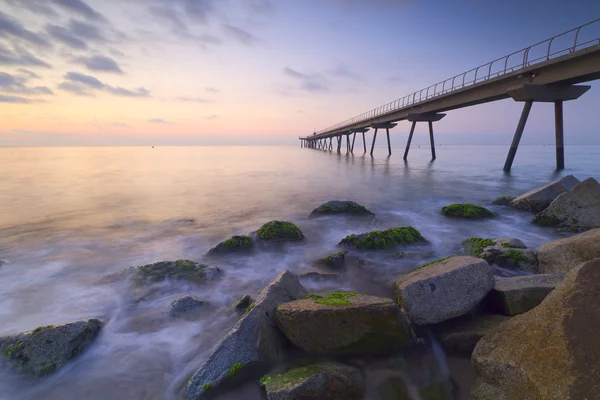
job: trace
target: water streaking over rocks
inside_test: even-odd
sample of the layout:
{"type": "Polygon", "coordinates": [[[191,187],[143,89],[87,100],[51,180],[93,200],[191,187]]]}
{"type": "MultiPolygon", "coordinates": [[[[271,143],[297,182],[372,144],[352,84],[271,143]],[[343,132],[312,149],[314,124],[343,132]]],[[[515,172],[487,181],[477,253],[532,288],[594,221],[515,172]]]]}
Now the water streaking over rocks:
{"type": "MultiPolygon", "coordinates": [[[[0,376],[0,394],[14,400],[82,398],[94,399],[180,399],[185,383],[208,359],[214,348],[238,321],[244,310],[233,311],[233,302],[247,293],[252,300],[285,269],[298,276],[308,293],[356,292],[360,296],[394,299],[391,282],[417,267],[447,256],[464,255],[464,240],[474,237],[485,239],[517,238],[532,252],[548,242],[573,234],[531,223],[534,213],[491,203],[499,196],[517,196],[560,177],[572,174],[582,182],[590,176],[600,178],[600,167],[596,162],[600,148],[567,147],[567,171],[555,176],[551,147],[522,146],[511,176],[501,173],[505,147],[440,147],[437,160],[430,164],[428,148],[414,149],[406,166],[399,157],[372,159],[290,148],[91,148],[0,149],[0,281],[0,336],[14,335],[50,325],[58,326],[97,317],[103,328],[87,348],[51,375],[41,379],[6,370],[0,376]],[[222,271],[212,279],[193,281],[169,277],[138,287],[129,268],[174,260],[191,260],[197,270],[222,271]],[[409,244],[398,242],[380,251],[360,251],[338,244],[346,237],[398,227],[414,227],[426,241],[409,244]],[[296,242],[266,243],[258,237],[261,226],[270,221],[289,221],[297,225],[305,238],[296,242]],[[311,212],[330,200],[351,200],[365,207],[376,216],[327,214],[310,217],[311,212]],[[490,209],[492,217],[474,220],[442,216],[442,206],[471,203],[490,209]],[[207,251],[235,235],[252,238],[256,246],[234,254],[220,251],[208,258],[207,251]],[[170,315],[171,304],[185,296],[196,304],[210,305],[190,317],[170,315]],[[330,265],[322,260],[342,252],[330,265]],[[335,276],[317,280],[315,273],[335,276]]],[[[444,353],[428,331],[418,333],[417,346],[388,360],[370,359],[358,362],[365,375],[366,398],[377,398],[382,384],[395,388],[401,381],[406,392],[414,396],[433,383],[465,400],[475,377],[467,357],[444,353]],[[446,385],[449,374],[457,385],[451,391],[446,385]]],[[[220,399],[261,399],[259,379],[240,383],[233,392],[220,393],[220,399]]],[[[533,272],[516,268],[509,257],[504,264],[492,267],[494,274],[509,277],[533,272]]],[[[495,257],[525,252],[512,247],[502,253],[497,248],[481,249],[495,257]]],[[[292,354],[294,364],[306,358],[305,354],[292,354]]],[[[562,269],[548,265],[544,271],[555,272],[562,269]]]]}

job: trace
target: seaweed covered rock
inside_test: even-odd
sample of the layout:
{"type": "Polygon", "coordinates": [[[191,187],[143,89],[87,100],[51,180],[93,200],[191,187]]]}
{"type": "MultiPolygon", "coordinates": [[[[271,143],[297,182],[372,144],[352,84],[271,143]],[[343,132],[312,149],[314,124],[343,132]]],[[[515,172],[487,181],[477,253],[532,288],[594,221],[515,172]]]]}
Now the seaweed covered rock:
{"type": "Polygon", "coordinates": [[[531,190],[510,202],[509,205],[511,207],[528,211],[539,212],[548,207],[557,196],[571,189],[580,182],[579,180],[572,175],[568,175],[544,185],[531,190]]]}
{"type": "Polygon", "coordinates": [[[561,194],[545,209],[534,217],[533,223],[546,226],[555,226],[574,231],[585,230],[600,227],[600,184],[594,178],[590,178],[576,185],[570,190],[561,194]]]}
{"type": "Polygon", "coordinates": [[[503,206],[509,206],[509,203],[515,199],[516,199],[516,196],[501,196],[497,198],[490,204],[494,205],[503,206]]]}
{"type": "Polygon", "coordinates": [[[57,326],[41,326],[30,332],[0,338],[0,348],[2,356],[7,360],[11,367],[24,372],[38,376],[50,375],[61,368],[69,361],[77,356],[87,348],[96,338],[103,326],[102,322],[96,319],[88,319],[57,326]]]}
{"type": "Polygon", "coordinates": [[[335,269],[339,269],[343,267],[344,266],[345,254],[342,252],[337,252],[339,253],[334,253],[327,256],[318,260],[317,263],[324,266],[335,269]]]}
{"type": "Polygon", "coordinates": [[[502,323],[511,318],[503,315],[485,314],[484,315],[466,316],[456,318],[433,326],[434,331],[443,348],[450,353],[462,356],[470,357],[478,341],[485,335],[491,332],[502,323]]]}
{"type": "Polygon", "coordinates": [[[208,301],[200,299],[194,296],[186,295],[187,296],[182,296],[173,301],[168,311],[168,315],[176,317],[185,314],[195,313],[206,310],[212,307],[212,306],[208,301]]]}
{"type": "Polygon", "coordinates": [[[516,400],[575,400],[600,398],[600,348],[596,329],[600,324],[600,258],[582,264],[571,270],[560,285],[538,306],[526,313],[514,317],[481,339],[476,346],[472,358],[473,367],[481,382],[472,393],[472,398],[479,400],[505,399],[516,400]]]}
{"type": "Polygon", "coordinates": [[[300,241],[304,239],[304,236],[301,230],[294,224],[289,222],[273,220],[263,225],[256,233],[257,240],[265,242],[289,242],[300,241]]]}
{"type": "Polygon", "coordinates": [[[393,285],[394,290],[399,304],[406,313],[412,322],[419,325],[434,324],[463,315],[470,311],[490,292],[494,285],[494,279],[491,268],[486,261],[477,258],[464,256],[454,256],[431,263],[397,279],[393,285]]]}
{"type": "Polygon", "coordinates": [[[231,380],[235,375],[263,369],[268,369],[281,360],[285,343],[285,339],[278,330],[274,323],[275,310],[278,304],[306,296],[306,292],[299,282],[297,277],[289,271],[284,271],[262,290],[255,300],[254,306],[245,313],[231,330],[214,349],[208,359],[191,377],[186,384],[184,390],[186,398],[195,400],[201,398],[204,393],[212,388],[216,388],[231,380]]]}
{"type": "Polygon", "coordinates": [[[363,206],[353,201],[337,201],[333,200],[323,204],[317,208],[313,210],[309,216],[309,218],[326,215],[340,215],[363,216],[374,216],[374,214],[363,206]]]}
{"type": "Polygon", "coordinates": [[[260,381],[262,390],[267,400],[294,400],[298,399],[311,400],[336,400],[340,399],[357,400],[362,399],[366,390],[365,380],[361,370],[347,365],[331,362],[326,362],[292,369],[280,374],[270,374],[263,377],[260,381]]]}
{"type": "Polygon", "coordinates": [[[550,274],[538,274],[532,275],[509,277],[495,277],[495,283],[494,288],[489,296],[490,305],[505,315],[512,316],[526,312],[540,304],[549,293],[561,282],[562,278],[560,275],[550,274]]]}
{"type": "Polygon", "coordinates": [[[279,328],[294,345],[311,354],[322,355],[365,355],[389,353],[411,342],[410,326],[395,303],[390,299],[338,291],[325,296],[311,295],[307,298],[278,305],[276,312],[276,323],[279,328]]]}
{"type": "Polygon", "coordinates": [[[494,216],[494,213],[484,207],[480,206],[470,203],[461,203],[459,204],[453,204],[446,206],[442,207],[441,213],[446,216],[451,217],[469,219],[482,219],[492,217],[494,216]]]}
{"type": "Polygon", "coordinates": [[[538,251],[539,269],[541,273],[552,273],[564,275],[570,270],[583,262],[600,257],[600,227],[568,238],[561,239],[547,243],[540,247],[538,251]]]}
{"type": "Polygon", "coordinates": [[[250,310],[254,302],[254,300],[250,295],[246,294],[244,294],[244,295],[236,299],[231,306],[231,309],[239,313],[243,313],[250,310]]]}
{"type": "Polygon", "coordinates": [[[485,259],[488,263],[498,265],[505,268],[516,268],[528,271],[538,272],[538,265],[536,253],[526,247],[524,243],[515,238],[501,238],[493,239],[472,237],[462,242],[463,248],[466,254],[485,259]]]}
{"type": "Polygon", "coordinates": [[[381,231],[373,231],[356,235],[355,233],[346,237],[338,244],[362,250],[374,250],[392,248],[398,245],[412,244],[426,241],[420,233],[420,232],[411,226],[405,227],[396,227],[381,231]]]}
{"type": "Polygon", "coordinates": [[[137,267],[134,270],[134,274],[131,281],[135,285],[160,282],[167,280],[177,280],[186,281],[198,284],[213,280],[219,277],[222,273],[221,269],[217,267],[212,267],[189,260],[179,260],[175,261],[164,261],[137,267]]]}
{"type": "Polygon", "coordinates": [[[252,237],[247,235],[243,235],[239,236],[237,235],[220,243],[216,246],[208,251],[207,255],[220,255],[236,253],[248,253],[252,251],[254,247],[254,241],[252,237]]]}

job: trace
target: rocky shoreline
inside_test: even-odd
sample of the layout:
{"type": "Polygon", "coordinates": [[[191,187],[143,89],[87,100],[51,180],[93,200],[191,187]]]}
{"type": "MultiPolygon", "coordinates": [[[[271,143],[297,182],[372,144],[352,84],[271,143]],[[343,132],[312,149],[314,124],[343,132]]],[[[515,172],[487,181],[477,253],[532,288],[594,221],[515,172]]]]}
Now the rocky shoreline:
{"type": "MultiPolygon", "coordinates": [[[[570,175],[514,198],[505,195],[492,203],[537,213],[531,222],[574,235],[532,249],[516,238],[470,238],[462,241],[463,254],[453,254],[421,265],[392,281],[394,299],[346,291],[309,293],[294,273],[284,270],[256,296],[241,295],[227,312],[241,315],[237,323],[215,347],[210,356],[183,385],[182,396],[187,399],[213,398],[242,382],[256,381],[266,399],[364,399],[365,381],[359,360],[401,353],[419,345],[430,330],[447,352],[471,357],[477,380],[470,394],[474,400],[511,399],[567,399],[600,398],[599,374],[594,367],[600,360],[592,329],[600,319],[597,301],[600,273],[600,184],[592,178],[580,182],[570,175]],[[300,365],[285,365],[290,352],[301,352],[308,361],[300,365]],[[494,276],[493,265],[518,272],[517,276],[494,276]]],[[[107,280],[126,280],[129,300],[135,304],[156,296],[172,281],[183,281],[200,286],[225,278],[226,272],[216,265],[221,257],[251,256],[255,251],[277,251],[306,239],[302,229],[289,221],[268,221],[255,232],[236,235],[214,246],[206,255],[211,265],[188,260],[166,261],[131,268],[107,280]]],[[[28,332],[0,338],[2,366],[41,378],[53,374],[92,345],[106,323],[96,318],[57,326],[38,327],[28,332]]],[[[330,255],[313,261],[325,272],[314,272],[301,278],[333,281],[349,267],[348,257],[359,259],[363,252],[389,252],[428,242],[414,226],[401,226],[352,234],[342,239],[330,255]]],[[[453,399],[451,381],[419,387],[417,395],[396,377],[381,384],[380,399],[453,399]]],[[[207,301],[187,294],[166,305],[163,318],[193,318],[219,311],[207,301]]],[[[313,210],[308,217],[374,219],[376,214],[351,201],[330,201],[313,210]]],[[[447,205],[440,211],[445,217],[471,220],[495,217],[493,212],[480,205],[465,203],[447,205]]],[[[397,257],[407,258],[410,251],[402,251],[397,257]]]]}

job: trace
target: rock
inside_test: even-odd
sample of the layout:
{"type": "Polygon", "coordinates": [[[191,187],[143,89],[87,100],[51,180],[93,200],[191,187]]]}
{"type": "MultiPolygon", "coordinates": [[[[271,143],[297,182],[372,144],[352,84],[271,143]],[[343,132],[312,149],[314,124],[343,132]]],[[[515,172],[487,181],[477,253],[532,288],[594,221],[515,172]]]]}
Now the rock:
{"type": "Polygon", "coordinates": [[[524,313],[539,305],[550,292],[555,289],[562,279],[561,275],[551,274],[540,274],[538,275],[532,275],[509,277],[495,277],[495,286],[489,296],[489,301],[491,305],[505,315],[512,316],[524,313]]]}
{"type": "Polygon", "coordinates": [[[263,225],[256,233],[256,238],[261,241],[286,242],[302,241],[305,238],[302,232],[294,223],[274,220],[263,225]]]}
{"type": "Polygon", "coordinates": [[[365,355],[389,353],[411,342],[410,326],[394,302],[390,299],[357,294],[350,292],[332,292],[327,297],[312,295],[307,298],[278,305],[276,313],[276,324],[291,342],[301,349],[311,354],[324,355],[365,355]]]}
{"type": "Polygon", "coordinates": [[[509,203],[509,206],[515,208],[530,211],[539,212],[548,207],[555,198],[562,193],[572,189],[577,184],[581,182],[572,175],[568,175],[547,184],[531,190],[515,199],[509,203]]]}
{"type": "Polygon", "coordinates": [[[571,237],[558,240],[547,243],[539,248],[538,253],[539,269],[541,273],[552,273],[564,275],[570,270],[583,262],[600,257],[600,227],[571,237]]]}
{"type": "Polygon", "coordinates": [[[244,294],[244,295],[235,300],[233,304],[232,305],[232,309],[238,312],[243,313],[250,310],[254,302],[253,298],[249,295],[248,294],[244,294]]]}
{"type": "Polygon", "coordinates": [[[316,281],[336,281],[341,279],[343,275],[338,273],[326,273],[311,271],[299,275],[299,277],[302,281],[304,279],[316,281]]]}
{"type": "Polygon", "coordinates": [[[482,315],[468,316],[459,317],[433,326],[432,327],[443,348],[449,353],[463,356],[470,357],[478,341],[485,335],[489,333],[504,322],[511,318],[503,315],[487,314],[482,315]]]}
{"type": "Polygon", "coordinates": [[[50,375],[61,368],[69,361],[77,356],[91,344],[99,333],[103,325],[101,321],[94,319],[89,319],[58,326],[41,326],[30,332],[0,338],[0,348],[2,355],[6,358],[13,368],[38,376],[50,375]]]}
{"type": "Polygon", "coordinates": [[[168,312],[169,315],[174,316],[178,316],[185,313],[203,311],[207,309],[213,307],[208,301],[200,299],[194,296],[187,295],[178,298],[172,302],[171,306],[168,312]]]}
{"type": "Polygon", "coordinates": [[[365,380],[363,374],[359,369],[338,363],[327,362],[289,370],[282,374],[269,374],[261,379],[261,387],[267,400],[294,400],[298,399],[309,400],[336,400],[340,399],[357,400],[362,399],[366,390],[365,380]]]}
{"type": "Polygon", "coordinates": [[[412,322],[419,325],[434,324],[465,314],[474,308],[488,293],[493,288],[494,280],[491,269],[487,262],[477,258],[465,256],[454,256],[431,263],[397,279],[394,283],[394,290],[399,304],[412,322]]]}
{"type": "Polygon", "coordinates": [[[378,396],[378,400],[412,400],[412,398],[409,394],[406,384],[402,378],[394,376],[387,379],[382,383],[378,387],[377,392],[378,396]]]}
{"type": "Polygon", "coordinates": [[[494,205],[503,206],[509,206],[509,203],[518,197],[515,196],[501,196],[497,198],[490,204],[494,205]]]}
{"type": "MultiPolygon", "coordinates": [[[[444,380],[436,379],[418,388],[417,392],[419,400],[453,400],[457,397],[454,396],[454,386],[452,382],[448,380],[444,380]]],[[[377,393],[378,395],[377,400],[412,400],[416,398],[409,394],[410,392],[408,389],[406,384],[402,378],[396,376],[392,376],[384,381],[378,388],[377,393]]]]}
{"type": "Polygon", "coordinates": [[[416,229],[411,226],[399,227],[392,228],[382,231],[373,231],[356,235],[354,234],[348,236],[341,241],[338,245],[343,245],[361,250],[370,250],[390,248],[402,244],[411,244],[426,241],[416,229]]]}
{"type": "Polygon", "coordinates": [[[513,400],[508,398],[507,398],[505,393],[499,390],[495,387],[488,384],[480,378],[476,378],[475,382],[472,387],[470,395],[471,400],[513,400]]]}
{"type": "Polygon", "coordinates": [[[337,253],[331,254],[325,257],[318,260],[317,263],[334,269],[339,269],[343,268],[344,265],[345,255],[342,251],[337,253]]]}
{"type": "Polygon", "coordinates": [[[443,207],[441,213],[446,216],[450,217],[454,217],[468,219],[481,219],[495,216],[493,212],[483,207],[470,203],[463,203],[461,204],[453,204],[443,207]]]}
{"type": "Polygon", "coordinates": [[[526,313],[514,317],[480,340],[473,353],[472,362],[476,374],[486,385],[485,390],[477,393],[477,400],[488,400],[500,398],[515,400],[576,400],[600,398],[600,383],[599,377],[600,353],[596,329],[600,323],[600,258],[579,265],[570,271],[561,284],[538,306],[526,313]],[[492,398],[489,393],[503,394],[492,398]]]}
{"type": "Polygon", "coordinates": [[[212,267],[189,260],[178,260],[176,261],[164,261],[137,267],[134,270],[134,275],[131,282],[135,285],[139,285],[145,283],[160,282],[166,280],[183,280],[198,284],[213,280],[220,276],[223,272],[217,267],[212,267]]]}
{"type": "Polygon", "coordinates": [[[213,256],[214,255],[219,255],[237,253],[248,253],[252,251],[254,247],[254,241],[252,237],[245,235],[240,236],[234,236],[220,243],[216,246],[208,251],[207,255],[213,256]]]}
{"type": "Polygon", "coordinates": [[[326,215],[339,215],[341,214],[355,216],[374,216],[374,214],[363,206],[355,202],[351,201],[330,201],[323,204],[317,208],[313,210],[309,216],[309,218],[326,215]]]}
{"type": "Polygon", "coordinates": [[[517,239],[513,238],[486,239],[476,238],[470,238],[463,242],[468,254],[471,254],[484,259],[491,264],[495,264],[504,268],[517,269],[534,272],[538,272],[538,262],[536,254],[533,250],[527,248],[524,243],[517,239]]]}
{"type": "Polygon", "coordinates": [[[546,226],[559,226],[573,231],[584,230],[600,227],[600,184],[594,178],[590,178],[578,184],[570,190],[561,194],[544,210],[537,215],[533,220],[534,223],[546,226]]]}
{"type": "Polygon", "coordinates": [[[208,359],[192,376],[185,385],[185,398],[198,400],[207,389],[219,386],[233,377],[238,373],[269,368],[281,359],[285,340],[277,329],[274,323],[275,310],[278,304],[306,296],[306,291],[300,284],[297,277],[289,271],[284,271],[262,290],[255,300],[254,306],[240,318],[238,322],[222,341],[218,344],[208,359]]]}

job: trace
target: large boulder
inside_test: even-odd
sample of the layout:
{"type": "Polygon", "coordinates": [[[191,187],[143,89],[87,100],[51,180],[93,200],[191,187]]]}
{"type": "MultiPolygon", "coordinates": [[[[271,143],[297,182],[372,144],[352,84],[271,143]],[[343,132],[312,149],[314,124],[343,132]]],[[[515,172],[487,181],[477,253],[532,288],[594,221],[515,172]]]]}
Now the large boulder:
{"type": "Polygon", "coordinates": [[[94,319],[89,319],[58,326],[49,325],[39,327],[30,332],[0,338],[0,347],[1,353],[13,368],[31,374],[38,376],[50,375],[61,368],[70,360],[76,357],[88,347],[98,335],[103,325],[101,321],[94,319]]]}
{"type": "Polygon", "coordinates": [[[509,203],[515,199],[516,199],[516,196],[501,196],[492,201],[491,205],[505,206],[509,206],[509,203]]]}
{"type": "Polygon", "coordinates": [[[267,242],[294,242],[303,240],[304,236],[301,230],[294,223],[275,220],[264,224],[256,233],[256,239],[264,243],[267,242]]]}
{"type": "Polygon", "coordinates": [[[178,298],[172,302],[168,312],[169,315],[175,317],[180,316],[186,314],[193,314],[210,309],[213,306],[207,301],[190,295],[186,295],[178,298]]]}
{"type": "Polygon", "coordinates": [[[557,226],[571,230],[585,230],[600,227],[600,184],[594,178],[590,178],[576,185],[571,190],[561,194],[544,210],[537,215],[533,220],[534,223],[546,226],[557,226]]]}
{"type": "Polygon", "coordinates": [[[338,363],[328,362],[292,369],[280,374],[270,374],[263,377],[260,382],[266,400],[295,400],[299,399],[308,400],[336,400],[340,399],[359,400],[363,398],[366,387],[365,381],[362,371],[356,368],[338,363]]]}
{"type": "Polygon", "coordinates": [[[464,250],[467,254],[485,259],[488,263],[511,269],[520,269],[533,272],[538,272],[538,263],[536,253],[532,250],[526,247],[523,242],[515,238],[506,238],[488,239],[473,237],[462,242],[464,250]]]}
{"type": "Polygon", "coordinates": [[[277,325],[290,341],[298,347],[311,354],[322,355],[364,355],[388,353],[398,349],[412,340],[408,323],[395,303],[390,299],[345,292],[334,292],[326,296],[312,295],[307,298],[281,304],[277,307],[276,316],[277,325]]]}
{"type": "Polygon", "coordinates": [[[469,316],[459,317],[433,326],[434,331],[443,348],[449,353],[463,356],[470,357],[478,341],[485,335],[491,332],[502,323],[510,319],[509,317],[501,315],[489,314],[469,316]]]}
{"type": "Polygon", "coordinates": [[[337,252],[339,253],[334,253],[327,256],[318,260],[317,264],[325,266],[334,269],[340,269],[344,267],[345,254],[342,252],[337,252]]]}
{"type": "Polygon", "coordinates": [[[539,212],[547,208],[556,197],[562,193],[570,190],[581,181],[579,180],[572,175],[568,175],[544,185],[531,190],[511,201],[508,205],[511,207],[528,211],[539,212]]]}
{"type": "Polygon", "coordinates": [[[495,400],[499,398],[514,400],[576,400],[600,398],[600,349],[597,338],[597,328],[600,324],[600,258],[579,265],[571,271],[557,288],[538,306],[526,313],[514,317],[480,340],[475,349],[472,358],[473,367],[481,381],[472,393],[474,400],[495,400]]]}
{"type": "Polygon", "coordinates": [[[434,324],[463,315],[472,310],[488,293],[494,287],[494,280],[491,268],[487,262],[478,258],[466,256],[456,256],[439,260],[421,267],[406,275],[399,277],[394,283],[394,290],[399,304],[413,323],[420,325],[429,324],[434,324]]]}
{"type": "Polygon", "coordinates": [[[254,241],[252,237],[247,235],[236,235],[218,244],[213,248],[208,251],[207,255],[211,256],[238,253],[246,254],[252,251],[254,247],[254,241]]]}
{"type": "Polygon", "coordinates": [[[178,260],[176,261],[163,261],[141,266],[135,268],[132,279],[132,283],[136,286],[160,282],[167,280],[177,280],[190,282],[198,284],[204,283],[208,281],[214,280],[219,277],[222,273],[221,269],[217,267],[212,267],[189,260],[178,260]]]}
{"type": "Polygon", "coordinates": [[[512,316],[524,313],[539,305],[544,299],[562,280],[561,275],[551,274],[539,274],[532,275],[509,277],[495,277],[495,283],[494,288],[489,296],[490,305],[505,315],[512,316]]]}
{"type": "Polygon", "coordinates": [[[356,235],[354,234],[347,236],[338,244],[361,250],[374,250],[392,248],[398,245],[408,244],[412,244],[426,241],[420,233],[420,232],[411,226],[405,227],[396,227],[381,231],[373,231],[356,235]]]}
{"type": "Polygon", "coordinates": [[[363,206],[353,201],[337,201],[333,200],[325,203],[313,210],[309,216],[309,218],[326,215],[339,215],[362,216],[374,216],[374,214],[363,206]]]}
{"type": "Polygon", "coordinates": [[[185,385],[185,395],[187,399],[199,399],[205,391],[219,386],[238,373],[250,370],[268,368],[281,359],[285,340],[277,329],[274,323],[275,311],[278,304],[291,301],[306,295],[306,291],[300,284],[297,277],[289,271],[284,271],[262,290],[255,300],[253,307],[247,311],[233,328],[217,346],[207,360],[191,377],[185,385]]]}
{"type": "Polygon", "coordinates": [[[539,248],[538,253],[539,269],[541,273],[552,273],[564,275],[570,270],[583,262],[600,257],[600,227],[571,237],[558,240],[547,243],[539,248]]]}
{"type": "Polygon", "coordinates": [[[451,217],[467,219],[482,219],[492,217],[494,216],[494,213],[484,207],[480,206],[470,203],[460,203],[456,204],[451,204],[442,208],[441,213],[446,216],[451,217]]]}

